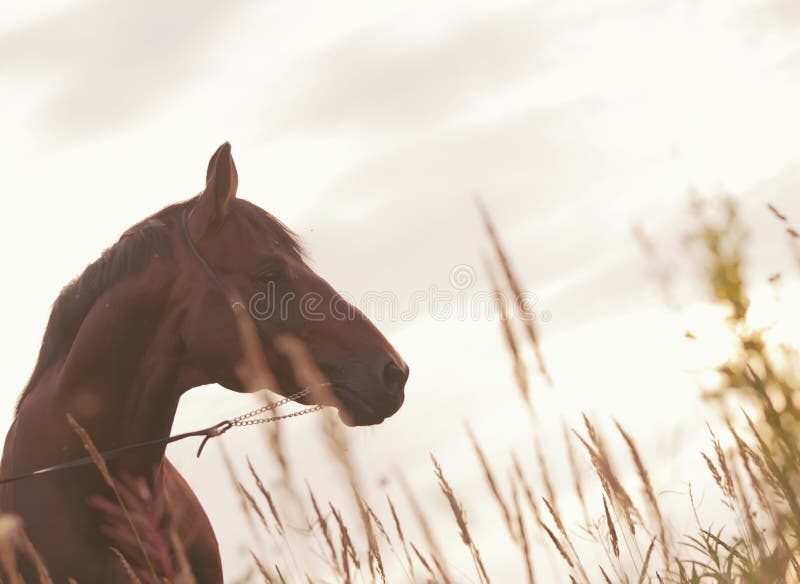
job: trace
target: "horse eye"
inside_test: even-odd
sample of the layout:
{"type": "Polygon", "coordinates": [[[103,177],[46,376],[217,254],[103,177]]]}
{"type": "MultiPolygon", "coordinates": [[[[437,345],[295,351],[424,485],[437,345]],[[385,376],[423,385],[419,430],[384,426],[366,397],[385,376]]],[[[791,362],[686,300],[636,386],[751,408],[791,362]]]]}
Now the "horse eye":
{"type": "Polygon", "coordinates": [[[277,281],[281,279],[283,273],[282,270],[276,267],[272,267],[259,273],[258,280],[263,283],[272,283],[277,281]]]}
{"type": "Polygon", "coordinates": [[[286,279],[289,268],[282,260],[275,260],[261,266],[261,268],[257,273],[256,280],[260,283],[266,284],[279,282],[286,279]]]}
{"type": "Polygon", "coordinates": [[[259,277],[259,280],[264,283],[269,283],[274,282],[279,279],[279,274],[277,270],[273,270],[275,271],[270,271],[262,273],[259,277]]]}

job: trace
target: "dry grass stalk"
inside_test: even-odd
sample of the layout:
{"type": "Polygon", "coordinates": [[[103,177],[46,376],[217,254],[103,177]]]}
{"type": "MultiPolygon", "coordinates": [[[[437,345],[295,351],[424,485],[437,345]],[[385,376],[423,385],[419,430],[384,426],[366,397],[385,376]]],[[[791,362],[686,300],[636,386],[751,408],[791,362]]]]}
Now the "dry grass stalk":
{"type": "Polygon", "coordinates": [[[18,567],[16,550],[13,542],[17,534],[21,528],[21,521],[17,516],[7,515],[0,515],[0,567],[2,567],[8,579],[9,584],[24,584],[19,574],[18,567]]]}
{"type": "Polygon", "coordinates": [[[736,495],[734,484],[730,469],[728,465],[727,458],[723,451],[720,443],[710,426],[707,426],[712,439],[712,443],[714,448],[718,463],[724,483],[723,493],[732,500],[735,501],[736,495]]]}
{"type": "Polygon", "coordinates": [[[21,519],[13,515],[0,513],[0,582],[5,582],[2,577],[3,570],[7,574],[9,583],[23,583],[18,573],[17,552],[27,556],[36,569],[39,584],[54,584],[41,557],[31,542],[23,528],[21,519]]]}
{"type": "Polygon", "coordinates": [[[653,537],[646,553],[644,561],[641,569],[637,584],[643,584],[647,575],[647,571],[652,554],[655,544],[656,539],[653,537]]]}
{"type": "Polygon", "coordinates": [[[307,487],[314,511],[319,525],[331,556],[332,565],[335,571],[339,575],[343,574],[342,573],[335,546],[333,542],[326,518],[321,512],[315,496],[308,482],[307,487]]]}
{"type": "Polygon", "coordinates": [[[643,486],[645,497],[649,504],[656,518],[657,522],[665,566],[669,566],[671,555],[665,522],[659,505],[646,467],[642,460],[639,452],[632,438],[624,429],[619,422],[615,420],[616,427],[626,443],[643,486]]]}
{"type": "Polygon", "coordinates": [[[612,584],[611,580],[605,571],[602,567],[603,566],[598,566],[606,584],[612,584]]]}
{"type": "Polygon", "coordinates": [[[587,530],[591,529],[592,523],[589,516],[588,507],[586,502],[581,479],[581,474],[579,468],[576,454],[569,429],[566,423],[562,423],[563,436],[566,446],[568,463],[573,481],[573,487],[580,503],[583,519],[586,526],[587,530]]]}
{"type": "Polygon", "coordinates": [[[701,452],[701,455],[705,462],[717,485],[725,498],[723,502],[728,508],[733,509],[733,505],[729,502],[725,483],[724,483],[721,475],[712,461],[706,454],[701,452]]]}
{"type": "Polygon", "coordinates": [[[196,584],[196,579],[187,555],[186,552],[185,547],[175,531],[173,530],[170,534],[170,539],[172,544],[172,548],[175,552],[178,570],[179,580],[182,584],[196,584]]]}
{"type": "Polygon", "coordinates": [[[612,549],[614,554],[616,558],[619,558],[619,549],[618,538],[608,507],[607,502],[605,497],[603,497],[603,504],[607,527],[609,532],[609,538],[612,545],[612,549]]]}
{"type": "Polygon", "coordinates": [[[747,445],[743,443],[738,436],[736,438],[738,451],[741,461],[749,480],[751,488],[756,495],[760,505],[765,512],[772,516],[774,515],[774,510],[762,486],[761,482],[756,475],[751,464],[751,456],[748,452],[747,445]]]}
{"type": "MultiPolygon", "coordinates": [[[[800,563],[790,547],[784,532],[783,520],[779,513],[771,502],[751,463],[754,462],[764,476],[776,481],[767,471],[765,466],[759,455],[752,450],[744,441],[728,421],[727,427],[734,437],[742,464],[749,479],[751,487],[757,498],[761,507],[771,519],[774,527],[774,532],[785,554],[789,559],[800,583],[800,563]]],[[[775,492],[780,493],[780,488],[775,481],[775,492]]]]}
{"type": "Polygon", "coordinates": [[[366,536],[368,547],[367,562],[370,574],[374,578],[376,570],[380,573],[382,572],[382,560],[370,517],[362,498],[355,483],[353,482],[351,476],[351,488],[359,513],[366,536]]]}
{"type": "Polygon", "coordinates": [[[592,465],[617,519],[617,524],[622,527],[622,539],[631,557],[637,554],[641,559],[641,551],[636,544],[635,533],[636,522],[642,524],[641,515],[613,469],[612,464],[598,432],[584,414],[583,418],[592,444],[588,442],[575,431],[573,433],[583,445],[589,454],[592,465]],[[624,523],[620,518],[624,518],[624,523]]]}
{"type": "Polygon", "coordinates": [[[131,583],[132,584],[142,584],[140,580],[124,555],[116,548],[112,546],[113,547],[108,548],[116,555],[120,562],[131,583]]]}
{"type": "Polygon", "coordinates": [[[480,555],[480,553],[470,533],[465,513],[462,506],[458,501],[449,483],[444,475],[441,467],[435,457],[431,453],[431,458],[435,469],[435,473],[439,482],[439,486],[449,503],[455,519],[459,528],[461,539],[471,552],[473,559],[480,581],[486,584],[489,584],[490,580],[480,555]]]}
{"type": "Polygon", "coordinates": [[[466,431],[475,451],[483,471],[484,476],[492,494],[501,511],[505,525],[513,541],[517,542],[518,537],[509,507],[503,497],[498,484],[490,467],[488,461],[473,432],[470,426],[466,424],[466,431]]]}
{"type": "MultiPolygon", "coordinates": [[[[366,501],[362,499],[371,519],[377,527],[380,533],[394,555],[401,561],[389,535],[382,522],[372,507],[366,501]]],[[[386,494],[388,500],[399,536],[403,545],[405,555],[409,565],[409,575],[413,578],[413,565],[410,561],[410,557],[404,541],[404,536],[390,498],[386,494]]]]}
{"type": "Polygon", "coordinates": [[[232,298],[234,306],[242,308],[232,310],[244,357],[236,366],[236,373],[246,389],[250,392],[254,392],[268,388],[278,392],[279,388],[277,380],[268,365],[263,352],[262,344],[257,331],[255,323],[248,313],[246,307],[247,303],[234,292],[229,292],[232,298]]]}
{"type": "Polygon", "coordinates": [[[361,566],[355,548],[349,534],[349,531],[344,522],[341,515],[333,505],[329,501],[329,507],[338,525],[342,539],[342,553],[348,555],[354,566],[359,570],[361,566]]]}
{"type": "Polygon", "coordinates": [[[237,487],[239,490],[246,503],[247,513],[255,513],[267,533],[272,533],[265,516],[263,512],[255,499],[242,483],[237,481],[237,487]]]}
{"type": "Polygon", "coordinates": [[[566,552],[564,548],[561,543],[552,531],[543,521],[540,525],[544,530],[554,545],[561,556],[566,562],[570,569],[574,569],[574,565],[572,560],[566,552]]]}
{"type": "Polygon", "coordinates": [[[409,569],[409,574],[413,582],[415,575],[414,567],[413,565],[404,533],[399,518],[392,500],[388,494],[385,495],[390,509],[398,537],[402,545],[409,569]]]}
{"type": "MultiPolygon", "coordinates": [[[[234,309],[233,312],[238,334],[243,350],[244,358],[236,367],[236,373],[243,385],[250,392],[255,392],[268,388],[275,392],[279,392],[280,388],[277,379],[269,367],[263,353],[263,347],[253,320],[249,316],[246,309],[234,309]]],[[[281,469],[286,486],[290,484],[290,468],[288,460],[283,449],[282,428],[280,424],[267,424],[264,428],[270,449],[281,469]]],[[[234,302],[233,306],[246,306],[245,302],[233,292],[228,291],[233,295],[234,302]]],[[[272,405],[273,401],[265,392],[264,397],[265,403],[272,405]]],[[[280,414],[276,408],[275,415],[280,414]]]]}
{"type": "Polygon", "coordinates": [[[537,524],[538,525],[542,523],[542,516],[533,494],[533,491],[523,471],[515,453],[512,450],[511,454],[513,470],[516,477],[523,491],[526,500],[533,514],[537,524]]]}
{"type": "Polygon", "coordinates": [[[249,552],[252,559],[255,564],[257,569],[263,580],[267,584],[273,584],[273,580],[265,566],[262,563],[254,552],[251,549],[249,552]]]}
{"type": "Polygon", "coordinates": [[[155,569],[150,557],[144,545],[139,532],[135,526],[127,507],[120,493],[116,484],[109,471],[108,466],[86,430],[68,412],[67,416],[68,422],[80,439],[84,447],[89,454],[102,476],[104,480],[114,494],[118,504],[135,538],[136,542],[154,581],[159,581],[155,569]]]}
{"type": "Polygon", "coordinates": [[[767,207],[773,214],[779,220],[784,224],[786,232],[790,239],[791,249],[796,262],[800,263],[800,249],[798,249],[797,242],[800,238],[800,232],[790,222],[787,216],[780,212],[776,207],[769,203],[767,207]]]}
{"type": "Polygon", "coordinates": [[[402,473],[398,472],[397,475],[398,482],[406,498],[428,546],[433,556],[443,557],[443,554],[428,520],[413,491],[402,473]]]}
{"type": "Polygon", "coordinates": [[[387,532],[380,519],[376,514],[372,508],[366,501],[362,499],[372,521],[374,522],[387,544],[391,546],[392,544],[391,540],[387,532]]]}
{"type": "Polygon", "coordinates": [[[614,471],[611,460],[595,427],[584,413],[583,420],[592,444],[590,444],[578,434],[574,433],[588,451],[592,464],[611,503],[615,510],[620,509],[626,520],[626,524],[632,536],[635,535],[635,522],[641,523],[641,515],[624,487],[614,471]]]}
{"type": "MultiPolygon", "coordinates": [[[[282,483],[289,492],[293,492],[291,487],[292,483],[292,476],[291,467],[284,448],[283,432],[283,428],[281,424],[264,424],[263,429],[267,436],[267,443],[269,446],[269,450],[278,464],[281,471],[282,483]]],[[[278,407],[273,410],[274,415],[280,415],[280,408],[278,407]]],[[[268,399],[267,402],[273,402],[268,399]]]]}
{"type": "Polygon", "coordinates": [[[746,549],[755,564],[755,558],[754,551],[757,550],[760,556],[766,555],[761,535],[754,521],[754,513],[745,489],[742,484],[741,479],[736,466],[732,466],[731,470],[734,482],[739,494],[739,515],[742,517],[747,528],[743,534],[743,538],[747,543],[746,549]]]}
{"type": "Polygon", "coordinates": [[[18,545],[34,564],[39,580],[39,584],[54,584],[41,557],[28,537],[24,529],[20,526],[15,537],[18,541],[18,545]]]}
{"type": "Polygon", "coordinates": [[[515,382],[522,398],[527,407],[530,414],[535,417],[530,394],[527,370],[508,314],[508,310],[495,276],[492,266],[486,261],[486,270],[489,276],[496,305],[499,311],[500,318],[500,322],[506,346],[512,358],[515,382]]]}
{"type": "MultiPolygon", "coordinates": [[[[360,501],[359,492],[360,479],[359,474],[350,456],[348,443],[348,439],[338,418],[330,407],[321,413],[321,426],[325,443],[334,460],[340,465],[345,472],[356,504],[361,515],[362,523],[365,528],[368,539],[374,539],[374,534],[366,516],[366,511],[360,501]]],[[[373,568],[374,557],[370,555],[368,559],[369,567],[373,568]]]]}
{"type": "Polygon", "coordinates": [[[535,584],[535,578],[530,544],[526,529],[519,498],[519,494],[512,475],[510,483],[512,487],[512,501],[517,527],[519,546],[521,550],[523,558],[525,564],[526,574],[529,584],[535,584]]]}
{"type": "Polygon", "coordinates": [[[422,565],[434,581],[436,580],[436,577],[428,562],[426,560],[422,553],[421,553],[413,542],[410,543],[412,549],[422,565]]]}
{"type": "Polygon", "coordinates": [[[269,491],[263,489],[262,493],[266,499],[272,516],[276,523],[278,530],[281,535],[285,536],[286,534],[283,524],[276,506],[271,495],[269,491]]]}
{"type": "Polygon", "coordinates": [[[541,475],[542,483],[544,485],[547,498],[553,503],[557,503],[557,493],[553,485],[548,469],[549,465],[545,457],[540,438],[536,437],[534,440],[534,446],[538,464],[541,475]]]}
{"type": "Polygon", "coordinates": [[[798,502],[797,493],[786,474],[781,469],[779,465],[773,456],[769,446],[757,429],[751,418],[745,413],[746,420],[751,430],[759,443],[759,449],[760,453],[763,458],[769,472],[775,479],[780,487],[783,496],[791,511],[796,526],[800,526],[800,502],[798,502]]]}
{"type": "Polygon", "coordinates": [[[687,574],[684,566],[681,561],[677,561],[679,577],[680,584],[688,584],[690,581],[687,574]]]}
{"type": "MultiPolygon", "coordinates": [[[[140,540],[132,537],[127,517],[118,504],[100,495],[89,498],[89,505],[102,514],[104,521],[99,530],[122,554],[129,558],[139,558],[140,550],[139,540],[144,543],[144,550],[152,560],[160,577],[172,580],[177,576],[177,570],[174,562],[175,552],[171,543],[170,517],[166,493],[164,489],[154,490],[143,477],[127,477],[116,482],[118,492],[140,536],[140,540]]],[[[149,580],[146,569],[138,572],[142,579],[149,580]]],[[[154,478],[154,485],[159,481],[157,474],[154,478]]]]}
{"type": "Polygon", "coordinates": [[[431,557],[444,584],[453,584],[450,578],[448,573],[445,569],[439,558],[434,554],[432,552],[431,557]]]}
{"type": "MultiPolygon", "coordinates": [[[[762,493],[765,498],[768,498],[766,489],[763,488],[761,480],[765,480],[774,495],[780,496],[782,491],[780,484],[769,470],[766,463],[759,454],[754,451],[739,435],[730,423],[728,423],[728,428],[735,440],[741,457],[745,465],[753,474],[752,479],[762,493]],[[759,471],[760,476],[755,476],[755,471],[750,467],[750,463],[754,463],[759,471]]],[[[773,506],[769,503],[767,503],[769,507],[773,506]]]]}
{"type": "Polygon", "coordinates": [[[352,582],[351,575],[350,566],[350,562],[348,552],[347,534],[341,531],[340,536],[342,550],[341,551],[341,561],[343,569],[344,577],[345,584],[349,584],[352,582]]]}
{"type": "Polygon", "coordinates": [[[548,384],[552,386],[552,380],[545,364],[535,323],[535,316],[524,302],[525,294],[511,265],[509,257],[501,243],[498,234],[486,208],[481,201],[478,201],[478,208],[484,223],[485,228],[491,241],[498,260],[503,270],[507,283],[515,298],[517,308],[521,311],[522,323],[533,348],[535,358],[541,374],[548,384]]]}
{"type": "Polygon", "coordinates": [[[247,461],[248,467],[259,491],[267,503],[271,514],[277,526],[278,530],[281,535],[285,535],[283,524],[278,511],[271,494],[264,485],[260,477],[253,466],[251,461],[248,456],[247,461]]]}
{"type": "Polygon", "coordinates": [[[583,578],[586,583],[590,580],[583,566],[579,555],[567,531],[557,508],[553,505],[545,498],[542,498],[545,504],[558,529],[572,554],[574,558],[574,566],[583,578]]]}
{"type": "Polygon", "coordinates": [[[329,409],[322,412],[321,421],[321,425],[326,445],[336,461],[343,467],[349,478],[354,472],[348,452],[348,444],[347,437],[342,430],[341,424],[333,411],[329,409]]]}
{"type": "MultiPolygon", "coordinates": [[[[372,525],[375,516],[373,511],[357,491],[356,496],[358,499],[362,518],[367,536],[368,548],[368,556],[370,564],[374,565],[384,584],[386,579],[382,556],[372,525]]],[[[386,534],[381,525],[380,529],[386,534]]]]}
{"type": "Polygon", "coordinates": [[[217,445],[226,471],[226,474],[236,492],[239,506],[251,532],[254,536],[258,537],[259,533],[253,520],[253,515],[248,498],[244,491],[240,486],[241,484],[227,450],[222,441],[217,441],[217,445]]]}

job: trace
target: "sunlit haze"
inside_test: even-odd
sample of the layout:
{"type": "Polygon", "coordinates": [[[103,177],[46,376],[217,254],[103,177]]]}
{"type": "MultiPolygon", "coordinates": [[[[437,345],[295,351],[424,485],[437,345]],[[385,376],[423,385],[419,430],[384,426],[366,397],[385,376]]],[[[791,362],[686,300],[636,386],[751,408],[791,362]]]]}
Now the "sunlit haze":
{"type": "MultiPolygon", "coordinates": [[[[428,453],[435,453],[467,509],[491,571],[499,578],[518,572],[516,550],[505,542],[463,426],[468,423],[498,466],[512,448],[533,465],[531,420],[518,394],[497,316],[433,313],[429,301],[433,289],[463,300],[490,289],[484,261],[492,253],[475,201],[484,201],[523,284],[533,295],[542,350],[554,382],[552,388],[537,374],[532,350],[523,345],[536,412],[535,435],[562,434],[562,425],[579,426],[584,411],[606,429],[617,419],[636,436],[656,482],[678,499],[704,464],[698,453],[707,447],[707,407],[699,397],[732,340],[698,273],[699,263],[682,241],[690,228],[689,192],[736,197],[750,233],[748,273],[753,302],[752,320],[776,339],[800,343],[800,296],[787,241],[767,202],[800,221],[800,10],[793,0],[748,1],[458,2],[261,2],[52,1],[7,4],[0,20],[0,164],[5,217],[0,234],[4,379],[0,393],[0,429],[9,427],[17,398],[33,368],[51,304],[60,290],[131,225],[167,205],[202,191],[208,158],[221,143],[230,140],[239,175],[239,195],[271,212],[300,234],[316,271],[358,304],[378,294],[395,301],[399,314],[369,314],[411,367],[404,407],[374,429],[344,429],[363,474],[364,496],[383,505],[383,488],[398,494],[396,474],[401,471],[436,516],[450,522],[450,511],[437,488],[428,453]],[[634,226],[647,233],[667,265],[674,298],[658,284],[657,268],[636,242],[634,226]],[[785,272],[777,288],[766,281],[774,272],[785,272]]],[[[194,442],[171,445],[168,454],[198,495],[215,528],[229,581],[248,570],[253,543],[235,492],[223,470],[220,442],[243,477],[249,456],[270,482],[280,475],[259,428],[231,431],[196,460],[194,442]]],[[[286,449],[303,498],[306,478],[324,501],[348,498],[343,475],[329,458],[317,421],[311,416],[285,423],[286,449]]],[[[173,432],[203,427],[255,407],[260,399],[208,385],[182,397],[173,432]]],[[[455,573],[476,582],[455,525],[447,525],[455,573]]],[[[574,507],[561,450],[549,453],[567,516],[574,507]]],[[[714,515],[718,496],[708,493],[703,502],[714,515]]],[[[599,487],[590,487],[589,498],[600,502],[599,487]]]]}

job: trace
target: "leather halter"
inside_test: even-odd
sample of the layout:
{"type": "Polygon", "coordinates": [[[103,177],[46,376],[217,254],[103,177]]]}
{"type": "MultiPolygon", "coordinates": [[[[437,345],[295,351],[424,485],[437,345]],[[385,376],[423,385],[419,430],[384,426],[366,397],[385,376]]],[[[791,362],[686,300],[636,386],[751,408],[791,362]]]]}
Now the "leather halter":
{"type": "Polygon", "coordinates": [[[181,228],[184,239],[193,255],[197,260],[213,284],[224,293],[227,298],[229,296],[225,287],[220,277],[200,253],[193,241],[188,226],[188,208],[185,207],[181,214],[181,228]]]}
{"type": "MultiPolygon", "coordinates": [[[[184,208],[181,214],[181,230],[185,241],[189,249],[215,287],[220,290],[229,303],[232,310],[237,311],[245,310],[247,308],[241,302],[231,296],[220,277],[198,250],[191,236],[188,225],[189,212],[187,208],[184,208]]],[[[267,339],[263,330],[259,327],[255,326],[256,332],[262,342],[267,343],[267,339]]]]}

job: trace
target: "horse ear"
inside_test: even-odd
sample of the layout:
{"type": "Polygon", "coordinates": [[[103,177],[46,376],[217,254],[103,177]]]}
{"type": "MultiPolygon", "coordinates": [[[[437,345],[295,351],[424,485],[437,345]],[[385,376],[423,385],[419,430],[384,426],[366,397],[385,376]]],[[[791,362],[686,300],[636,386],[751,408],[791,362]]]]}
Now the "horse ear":
{"type": "Polygon", "coordinates": [[[193,236],[199,239],[209,230],[217,227],[223,222],[229,211],[230,202],[236,195],[238,184],[238,175],[231,151],[231,146],[229,142],[225,142],[215,152],[209,161],[206,176],[206,188],[199,197],[190,217],[190,227],[193,236]]]}

